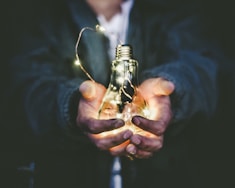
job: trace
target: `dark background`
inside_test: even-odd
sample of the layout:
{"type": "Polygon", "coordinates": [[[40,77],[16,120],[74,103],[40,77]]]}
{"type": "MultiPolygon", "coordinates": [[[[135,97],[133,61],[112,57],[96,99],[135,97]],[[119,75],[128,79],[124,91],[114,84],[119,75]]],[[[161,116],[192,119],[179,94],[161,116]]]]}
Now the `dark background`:
{"type": "MultiPolygon", "coordinates": [[[[235,165],[234,161],[235,157],[235,135],[234,137],[235,129],[235,66],[235,14],[233,1],[229,0],[214,1],[212,0],[199,0],[198,3],[200,3],[207,22],[210,27],[208,34],[216,38],[220,44],[224,53],[227,58],[226,62],[222,62],[219,77],[218,83],[220,90],[220,99],[217,111],[210,129],[205,130],[205,134],[201,134],[205,144],[202,147],[203,156],[200,162],[203,167],[201,173],[208,183],[208,187],[221,187],[226,188],[231,187],[235,187],[235,165]]],[[[0,22],[1,26],[0,33],[0,51],[1,55],[0,64],[0,89],[1,87],[0,98],[0,184],[7,188],[16,187],[29,187],[30,183],[30,178],[33,173],[30,168],[32,151],[28,151],[25,148],[21,150],[17,145],[18,141],[14,135],[19,133],[12,133],[9,119],[14,119],[9,112],[5,112],[2,104],[8,103],[4,100],[4,96],[9,84],[9,74],[11,70],[8,69],[8,60],[14,54],[14,50],[18,48],[17,41],[17,35],[27,29],[27,23],[33,22],[38,11],[43,11],[38,5],[43,4],[43,1],[34,0],[34,1],[25,0],[19,1],[8,1],[2,2],[0,8],[1,15],[0,22]],[[23,166],[29,168],[22,171],[18,168],[23,166]],[[38,7],[36,9],[31,7],[38,7]]],[[[55,7],[59,1],[52,1],[55,7]]],[[[178,2],[183,0],[174,0],[178,2]]],[[[172,0],[168,0],[170,4],[172,0]]]]}

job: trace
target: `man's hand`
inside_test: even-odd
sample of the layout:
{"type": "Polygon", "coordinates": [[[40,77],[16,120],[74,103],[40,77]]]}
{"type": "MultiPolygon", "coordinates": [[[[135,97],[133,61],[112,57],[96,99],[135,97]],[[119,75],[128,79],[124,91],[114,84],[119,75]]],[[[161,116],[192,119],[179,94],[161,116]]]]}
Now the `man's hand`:
{"type": "Polygon", "coordinates": [[[169,95],[173,92],[175,87],[173,83],[162,78],[155,78],[153,79],[149,79],[143,82],[138,89],[139,94],[143,96],[147,104],[150,111],[150,116],[148,119],[138,116],[133,116],[132,123],[144,130],[141,132],[133,135],[130,140],[130,144],[127,147],[127,152],[137,158],[147,158],[153,155],[153,153],[161,149],[163,144],[164,133],[170,122],[172,118],[171,104],[169,95]]]}
{"type": "Polygon", "coordinates": [[[79,103],[78,109],[78,113],[76,121],[77,125],[90,139],[99,149],[104,150],[109,150],[112,155],[124,155],[126,146],[129,142],[128,141],[132,135],[132,132],[128,130],[122,131],[117,134],[109,134],[109,131],[116,129],[124,125],[124,121],[119,119],[109,119],[107,120],[97,119],[100,106],[102,102],[103,97],[107,89],[103,85],[90,81],[86,81],[81,84],[79,89],[82,96],[79,103]]]}

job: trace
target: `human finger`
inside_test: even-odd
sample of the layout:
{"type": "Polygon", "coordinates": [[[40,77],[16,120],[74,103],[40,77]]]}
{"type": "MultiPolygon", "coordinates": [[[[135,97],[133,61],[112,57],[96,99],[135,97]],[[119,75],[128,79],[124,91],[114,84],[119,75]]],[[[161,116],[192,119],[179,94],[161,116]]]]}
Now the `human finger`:
{"type": "Polygon", "coordinates": [[[130,130],[126,130],[126,131],[121,132],[115,135],[116,134],[102,134],[104,133],[98,134],[88,134],[88,135],[93,142],[99,149],[104,150],[108,150],[114,155],[118,155],[124,150],[121,148],[125,146],[122,144],[129,140],[132,135],[132,133],[130,130]]]}
{"type": "MultiPolygon", "coordinates": [[[[130,140],[131,143],[136,146],[136,153],[139,150],[147,151],[149,152],[153,152],[157,151],[161,149],[163,145],[163,136],[156,136],[156,135],[149,137],[151,136],[145,136],[136,134],[132,136],[130,140]]],[[[134,150],[133,151],[134,153],[134,150]]]]}
{"type": "Polygon", "coordinates": [[[137,126],[145,131],[146,131],[153,134],[153,135],[157,135],[159,136],[163,134],[165,132],[167,125],[164,124],[167,124],[163,121],[160,121],[152,120],[145,118],[141,116],[135,116],[132,118],[132,122],[137,126]]]}
{"type": "Polygon", "coordinates": [[[114,119],[102,120],[91,118],[81,118],[80,121],[79,119],[80,127],[84,132],[92,133],[93,134],[97,134],[102,132],[109,131],[122,127],[125,124],[123,120],[119,119],[114,119]]]}
{"type": "Polygon", "coordinates": [[[174,91],[175,87],[173,83],[172,82],[160,77],[158,78],[156,78],[155,83],[154,92],[157,95],[169,95],[174,91]]]}
{"type": "Polygon", "coordinates": [[[86,81],[85,81],[80,85],[79,90],[82,95],[84,99],[88,100],[92,100],[96,98],[96,97],[101,95],[102,96],[104,95],[105,91],[106,90],[104,86],[98,83],[88,80],[86,81]]]}
{"type": "Polygon", "coordinates": [[[142,159],[144,158],[148,158],[152,156],[153,154],[153,152],[152,151],[148,151],[142,150],[136,147],[134,144],[130,143],[126,148],[126,152],[128,153],[126,155],[130,160],[134,160],[136,158],[142,159]]]}
{"type": "Polygon", "coordinates": [[[164,79],[164,78],[158,77],[160,78],[153,78],[145,80],[139,87],[138,89],[142,95],[146,98],[150,98],[154,96],[154,95],[161,96],[161,95],[166,96],[170,95],[174,90],[175,88],[174,84],[170,81],[164,79]]]}
{"type": "Polygon", "coordinates": [[[113,156],[122,156],[126,155],[126,148],[127,146],[130,142],[129,138],[128,140],[127,140],[124,142],[120,144],[109,149],[110,154],[113,156]]]}

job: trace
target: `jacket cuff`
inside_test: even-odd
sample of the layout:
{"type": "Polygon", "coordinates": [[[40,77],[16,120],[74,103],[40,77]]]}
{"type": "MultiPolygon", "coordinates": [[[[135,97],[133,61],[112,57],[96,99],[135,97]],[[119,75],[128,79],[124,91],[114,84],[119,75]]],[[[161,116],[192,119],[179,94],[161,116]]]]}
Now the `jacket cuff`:
{"type": "Polygon", "coordinates": [[[70,128],[75,127],[75,124],[78,106],[80,95],[79,91],[79,87],[82,82],[83,81],[79,79],[75,79],[73,80],[67,81],[60,85],[59,91],[58,102],[59,109],[58,120],[59,125],[63,128],[70,128]]]}
{"type": "Polygon", "coordinates": [[[181,111],[185,110],[179,107],[183,105],[183,98],[185,95],[185,87],[180,80],[181,76],[177,75],[181,73],[179,73],[169,69],[173,69],[169,66],[170,67],[165,66],[167,67],[160,67],[144,72],[144,73],[141,78],[142,80],[140,81],[143,81],[150,78],[155,78],[160,77],[170,81],[175,85],[175,89],[173,93],[170,95],[172,114],[173,112],[173,117],[171,123],[172,126],[169,126],[167,133],[170,129],[170,135],[178,135],[184,128],[187,123],[187,117],[185,117],[183,112],[181,111]],[[170,72],[171,74],[167,73],[170,72]]]}

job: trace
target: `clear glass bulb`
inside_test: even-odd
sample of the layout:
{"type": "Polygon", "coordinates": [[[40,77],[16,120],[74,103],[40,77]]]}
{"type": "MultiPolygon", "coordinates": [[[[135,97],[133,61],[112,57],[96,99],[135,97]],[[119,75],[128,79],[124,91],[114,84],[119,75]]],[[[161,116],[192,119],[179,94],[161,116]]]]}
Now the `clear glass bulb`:
{"type": "Polygon", "coordinates": [[[141,131],[141,129],[137,127],[133,124],[131,120],[134,115],[140,115],[144,117],[148,117],[148,112],[146,104],[143,98],[138,91],[138,64],[137,60],[132,58],[132,49],[130,45],[118,45],[116,49],[116,58],[112,61],[111,75],[110,82],[107,90],[102,102],[99,112],[99,119],[104,119],[119,118],[125,120],[125,126],[119,129],[110,132],[110,134],[115,134],[119,131],[122,131],[124,129],[130,129],[135,133],[141,131]]]}

